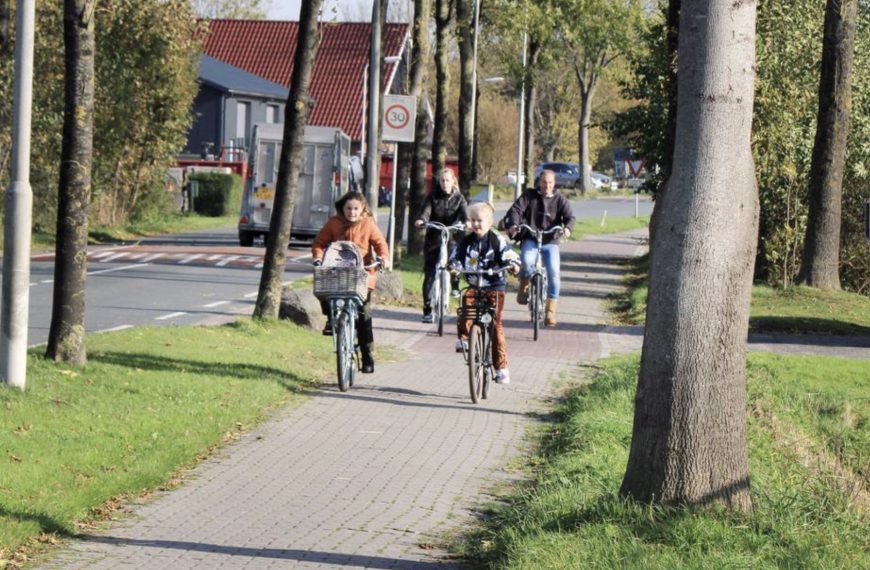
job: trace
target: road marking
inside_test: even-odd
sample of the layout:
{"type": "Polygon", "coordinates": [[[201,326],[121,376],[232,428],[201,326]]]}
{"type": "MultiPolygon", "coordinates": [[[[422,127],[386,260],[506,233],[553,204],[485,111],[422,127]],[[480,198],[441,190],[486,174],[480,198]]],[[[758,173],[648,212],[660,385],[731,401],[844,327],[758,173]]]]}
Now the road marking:
{"type": "Polygon", "coordinates": [[[222,255],[220,254],[215,254],[207,257],[206,260],[211,261],[213,261],[222,258],[222,255]]]}
{"type": "Polygon", "coordinates": [[[258,295],[258,291],[255,291],[255,292],[245,294],[244,293],[243,298],[249,299],[248,298],[256,297],[258,295]]]}
{"type": "Polygon", "coordinates": [[[161,253],[155,253],[141,260],[140,263],[146,263],[152,261],[161,257],[165,254],[161,253]]]}
{"type": "Polygon", "coordinates": [[[115,254],[116,252],[112,250],[109,251],[106,251],[94,254],[94,255],[90,257],[95,260],[111,255],[115,254]]]}
{"type": "Polygon", "coordinates": [[[136,254],[132,254],[127,258],[130,260],[136,260],[141,258],[145,256],[147,254],[143,253],[134,253],[136,254]]]}
{"type": "Polygon", "coordinates": [[[256,269],[262,269],[264,265],[262,262],[257,264],[253,267],[256,269]]]}
{"type": "Polygon", "coordinates": [[[230,303],[232,301],[226,300],[222,300],[224,301],[218,301],[207,304],[202,307],[206,308],[212,308],[230,303]]]}
{"type": "Polygon", "coordinates": [[[154,318],[156,319],[154,320],[165,320],[174,318],[182,316],[188,314],[187,312],[175,312],[169,314],[154,318]]]}
{"type": "Polygon", "coordinates": [[[120,252],[105,258],[100,261],[105,262],[107,263],[119,258],[127,256],[127,252],[120,252]]]}
{"type": "Polygon", "coordinates": [[[87,275],[96,275],[125,270],[128,269],[132,269],[144,266],[145,265],[151,265],[148,263],[139,262],[138,264],[130,265],[119,267],[102,270],[89,272],[88,271],[87,275]]]}
{"type": "Polygon", "coordinates": [[[125,324],[126,325],[121,325],[114,327],[104,329],[95,331],[94,332],[98,334],[103,333],[114,332],[128,329],[133,328],[133,325],[125,324]]]}
{"type": "Polygon", "coordinates": [[[225,258],[221,261],[216,264],[217,267],[222,267],[226,265],[230,262],[236,259],[240,256],[234,255],[232,255],[225,258]]]}
{"type": "Polygon", "coordinates": [[[200,253],[196,254],[193,254],[186,258],[179,261],[178,264],[186,264],[191,262],[192,261],[204,256],[204,254],[200,253]]]}
{"type": "Polygon", "coordinates": [[[49,279],[47,280],[43,280],[39,282],[43,284],[48,284],[53,283],[53,279],[49,279]]]}

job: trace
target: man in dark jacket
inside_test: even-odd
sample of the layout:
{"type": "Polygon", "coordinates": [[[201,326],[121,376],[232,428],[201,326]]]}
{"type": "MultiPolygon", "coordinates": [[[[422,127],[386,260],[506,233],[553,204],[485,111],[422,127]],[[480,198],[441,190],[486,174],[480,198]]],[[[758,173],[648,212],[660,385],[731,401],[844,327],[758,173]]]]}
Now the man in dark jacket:
{"type": "MultiPolygon", "coordinates": [[[[445,168],[439,174],[438,179],[439,183],[425,199],[423,209],[415,224],[418,229],[424,227],[427,222],[437,222],[447,226],[467,221],[467,202],[460,192],[454,173],[451,169],[445,168]]],[[[430,227],[426,232],[424,247],[424,280],[422,290],[424,304],[422,322],[427,323],[433,323],[431,294],[440,253],[441,231],[430,227]]],[[[452,277],[452,288],[458,295],[458,277],[452,277]]]]}
{"type": "Polygon", "coordinates": [[[545,326],[556,326],[556,309],[560,291],[560,256],[558,244],[562,237],[569,237],[574,228],[575,220],[569,201],[555,189],[555,173],[551,170],[544,170],[539,177],[539,189],[527,189],[513,204],[503,220],[505,229],[512,238],[522,240],[521,253],[522,265],[517,301],[521,304],[528,304],[529,279],[534,271],[537,254],[537,243],[534,235],[528,235],[527,230],[520,234],[520,225],[525,224],[537,230],[545,231],[555,226],[563,226],[564,230],[561,234],[548,234],[543,237],[541,256],[548,278],[548,286],[545,313],[545,326]]]}

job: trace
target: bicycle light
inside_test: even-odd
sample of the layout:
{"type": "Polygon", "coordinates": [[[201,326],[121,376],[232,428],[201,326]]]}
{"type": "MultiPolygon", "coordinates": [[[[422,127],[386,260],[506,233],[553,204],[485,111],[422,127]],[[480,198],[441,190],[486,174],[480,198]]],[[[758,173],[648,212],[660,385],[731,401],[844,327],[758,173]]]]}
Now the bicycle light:
{"type": "Polygon", "coordinates": [[[489,324],[492,320],[492,316],[487,313],[482,315],[481,314],[480,321],[485,324],[489,324]]]}

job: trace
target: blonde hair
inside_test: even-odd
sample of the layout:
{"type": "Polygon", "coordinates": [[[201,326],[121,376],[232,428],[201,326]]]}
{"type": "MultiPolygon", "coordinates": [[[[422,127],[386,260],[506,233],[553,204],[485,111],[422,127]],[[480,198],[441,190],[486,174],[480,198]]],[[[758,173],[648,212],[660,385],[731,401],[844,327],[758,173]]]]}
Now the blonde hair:
{"type": "Polygon", "coordinates": [[[468,206],[467,211],[469,219],[474,214],[479,214],[482,219],[487,219],[492,224],[494,216],[494,206],[488,202],[475,202],[468,206]]]}
{"type": "MultiPolygon", "coordinates": [[[[459,186],[457,178],[455,172],[450,168],[445,167],[438,171],[437,176],[438,183],[440,187],[441,181],[440,183],[441,178],[444,174],[448,174],[450,177],[453,183],[451,187],[452,189],[457,191],[459,190],[459,186]]],[[[446,193],[449,189],[441,187],[446,193]]]]}

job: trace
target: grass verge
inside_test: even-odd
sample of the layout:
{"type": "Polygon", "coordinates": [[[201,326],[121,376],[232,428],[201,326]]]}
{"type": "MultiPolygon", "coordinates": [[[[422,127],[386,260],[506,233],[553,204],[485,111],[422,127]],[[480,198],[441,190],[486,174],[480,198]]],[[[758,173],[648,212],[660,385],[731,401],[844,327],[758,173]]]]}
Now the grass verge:
{"type": "MultiPolygon", "coordinates": [[[[870,298],[847,291],[825,291],[802,286],[795,286],[784,289],[758,285],[753,287],[750,311],[750,329],[756,332],[773,332],[835,334],[870,334],[870,298]]],[[[648,287],[649,256],[645,255],[626,262],[626,286],[624,291],[612,299],[611,311],[616,321],[622,324],[644,324],[645,318],[648,287]]]]}
{"type": "Polygon", "coordinates": [[[89,362],[82,369],[46,361],[38,350],[30,352],[27,390],[0,389],[0,447],[4,465],[0,473],[0,568],[58,537],[75,535],[81,528],[108,517],[124,500],[175,484],[185,472],[211,451],[264,419],[276,408],[301,399],[302,393],[332,372],[331,341],[285,322],[258,322],[243,320],[231,325],[216,327],[143,328],[88,336],[89,362]]]}
{"type": "Polygon", "coordinates": [[[750,355],[748,371],[749,423],[748,440],[755,512],[749,515],[713,510],[682,510],[642,505],[624,500],[617,495],[627,460],[638,365],[637,357],[609,360],[591,384],[570,390],[558,411],[559,420],[542,438],[540,455],[531,459],[535,472],[533,483],[486,509],[481,526],[453,544],[458,552],[483,568],[579,568],[870,568],[869,512],[839,484],[845,476],[866,490],[868,469],[866,443],[870,430],[870,378],[866,373],[866,363],[843,359],[750,355]]]}

